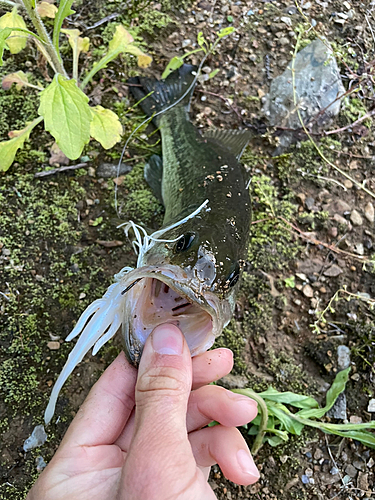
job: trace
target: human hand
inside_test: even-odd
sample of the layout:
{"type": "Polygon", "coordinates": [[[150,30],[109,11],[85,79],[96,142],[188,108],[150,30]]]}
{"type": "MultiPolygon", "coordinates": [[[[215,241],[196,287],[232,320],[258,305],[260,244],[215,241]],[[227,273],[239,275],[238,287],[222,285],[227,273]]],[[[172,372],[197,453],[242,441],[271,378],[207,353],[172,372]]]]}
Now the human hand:
{"type": "Polygon", "coordinates": [[[228,391],[221,387],[207,384],[229,373],[233,365],[232,354],[228,349],[217,349],[192,358],[185,340],[179,329],[173,325],[165,324],[156,328],[146,342],[138,371],[127,362],[123,353],[110,365],[93,387],[69,428],[58,450],[29,493],[26,500],[205,500],[216,498],[207,481],[211,465],[218,463],[226,477],[236,483],[246,485],[256,482],[259,474],[242,436],[236,428],[255,418],[257,411],[256,403],[248,398],[228,391]],[[218,421],[221,425],[204,427],[213,420],[218,421]]]}

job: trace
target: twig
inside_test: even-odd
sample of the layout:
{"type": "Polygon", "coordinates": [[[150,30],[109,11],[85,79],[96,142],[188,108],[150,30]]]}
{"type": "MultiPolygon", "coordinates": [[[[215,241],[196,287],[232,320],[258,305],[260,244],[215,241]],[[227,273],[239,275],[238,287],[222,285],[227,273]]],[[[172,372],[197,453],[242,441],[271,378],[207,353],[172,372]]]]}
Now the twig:
{"type": "Polygon", "coordinates": [[[354,122],[346,126],[339,129],[329,131],[325,131],[324,133],[325,135],[329,135],[342,132],[348,129],[353,127],[359,123],[375,115],[375,109],[368,113],[367,113],[360,118],[354,122]]]}
{"type": "Polygon", "coordinates": [[[369,28],[370,32],[371,32],[374,44],[375,44],[375,35],[370,23],[366,14],[365,13],[365,18],[369,28]]]}
{"type": "Polygon", "coordinates": [[[87,163],[79,163],[79,164],[61,167],[53,169],[47,171],[43,171],[35,173],[34,177],[44,177],[56,174],[65,171],[78,169],[87,166],[87,163]]]}

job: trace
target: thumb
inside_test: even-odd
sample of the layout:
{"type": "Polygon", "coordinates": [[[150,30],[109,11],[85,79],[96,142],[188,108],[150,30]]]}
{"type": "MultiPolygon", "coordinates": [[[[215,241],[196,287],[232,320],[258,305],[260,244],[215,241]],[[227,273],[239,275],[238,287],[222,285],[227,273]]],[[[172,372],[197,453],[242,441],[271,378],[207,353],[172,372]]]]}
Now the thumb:
{"type": "Polygon", "coordinates": [[[192,365],[190,352],[184,337],[180,330],[172,324],[164,324],[156,327],[146,342],[140,362],[135,394],[136,405],[134,434],[126,461],[126,476],[136,477],[138,485],[152,484],[154,489],[157,484],[162,492],[166,487],[169,492],[174,489],[172,485],[174,477],[188,476],[193,477],[195,472],[195,462],[187,436],[186,420],[187,406],[192,384],[192,365]]]}

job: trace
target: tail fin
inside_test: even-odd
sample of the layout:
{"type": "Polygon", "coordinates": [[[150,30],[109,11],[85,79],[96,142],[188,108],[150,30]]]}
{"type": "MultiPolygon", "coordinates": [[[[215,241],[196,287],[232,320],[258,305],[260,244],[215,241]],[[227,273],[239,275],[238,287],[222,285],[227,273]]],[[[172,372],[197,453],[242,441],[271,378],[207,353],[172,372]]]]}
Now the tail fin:
{"type": "MultiPolygon", "coordinates": [[[[155,78],[143,77],[135,77],[128,80],[129,83],[134,84],[130,88],[131,93],[137,101],[141,101],[140,105],[143,110],[149,117],[167,108],[180,99],[182,101],[178,104],[188,108],[191,96],[194,90],[195,85],[193,83],[195,76],[194,72],[198,69],[194,66],[185,64],[169,75],[164,81],[160,81],[155,78]],[[151,93],[147,98],[146,96],[151,93]]],[[[157,117],[154,121],[158,122],[157,117]]]]}

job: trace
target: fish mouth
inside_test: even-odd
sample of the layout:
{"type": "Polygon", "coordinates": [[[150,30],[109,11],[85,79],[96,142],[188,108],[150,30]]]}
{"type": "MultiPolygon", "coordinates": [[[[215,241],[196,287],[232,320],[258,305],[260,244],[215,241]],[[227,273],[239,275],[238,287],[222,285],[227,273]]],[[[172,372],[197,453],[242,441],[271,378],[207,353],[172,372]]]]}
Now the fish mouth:
{"type": "Polygon", "coordinates": [[[184,335],[192,356],[196,355],[209,349],[214,342],[215,338],[221,331],[223,324],[219,301],[212,293],[198,290],[186,273],[176,266],[168,266],[161,268],[137,268],[126,276],[127,288],[124,306],[122,328],[126,347],[125,351],[132,364],[137,365],[147,338],[156,326],[167,323],[176,325],[184,335]]]}

